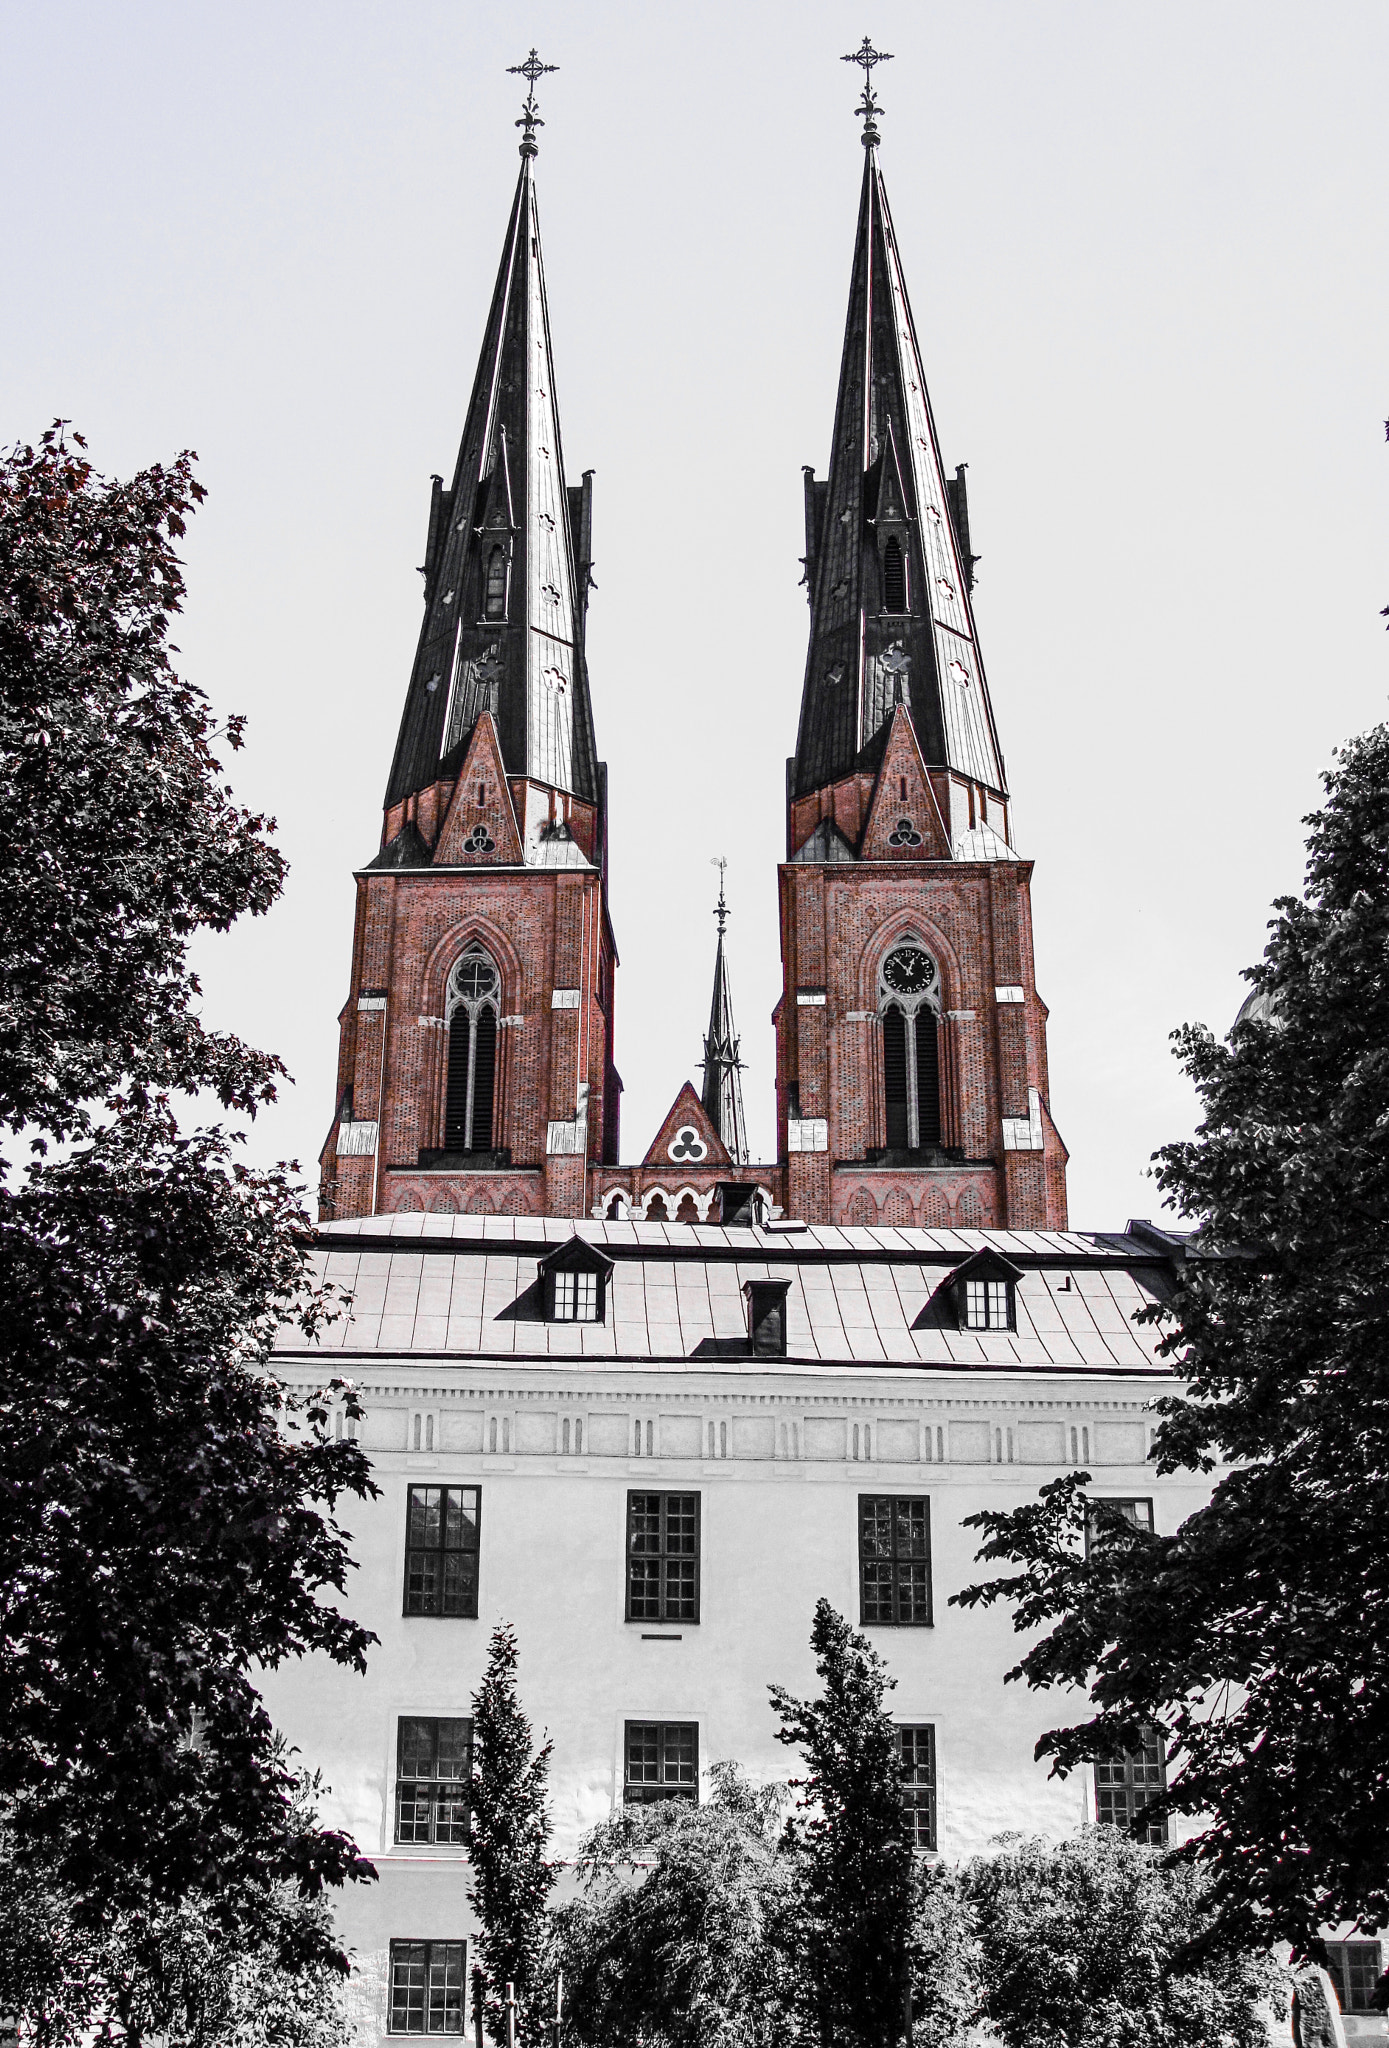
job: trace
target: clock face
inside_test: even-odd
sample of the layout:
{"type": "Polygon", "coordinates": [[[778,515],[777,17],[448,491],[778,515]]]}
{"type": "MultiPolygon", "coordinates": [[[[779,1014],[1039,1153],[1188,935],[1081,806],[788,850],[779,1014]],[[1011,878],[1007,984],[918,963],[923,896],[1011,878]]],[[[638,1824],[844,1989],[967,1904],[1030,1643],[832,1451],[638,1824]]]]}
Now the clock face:
{"type": "Polygon", "coordinates": [[[902,946],[893,951],[886,959],[883,969],[883,979],[889,988],[900,994],[915,995],[923,993],[931,987],[936,975],[935,964],[925,951],[915,946],[902,946]]]}

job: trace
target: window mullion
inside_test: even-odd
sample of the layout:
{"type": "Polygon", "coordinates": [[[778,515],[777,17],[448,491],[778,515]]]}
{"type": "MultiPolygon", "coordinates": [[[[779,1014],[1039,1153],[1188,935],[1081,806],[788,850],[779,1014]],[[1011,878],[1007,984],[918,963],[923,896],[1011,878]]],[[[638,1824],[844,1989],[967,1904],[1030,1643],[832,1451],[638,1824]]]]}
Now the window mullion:
{"type": "Polygon", "coordinates": [[[909,1149],[916,1150],[920,1144],[920,1118],[917,1083],[916,1054],[916,1009],[904,1006],[904,1028],[908,1138],[909,1149]]]}

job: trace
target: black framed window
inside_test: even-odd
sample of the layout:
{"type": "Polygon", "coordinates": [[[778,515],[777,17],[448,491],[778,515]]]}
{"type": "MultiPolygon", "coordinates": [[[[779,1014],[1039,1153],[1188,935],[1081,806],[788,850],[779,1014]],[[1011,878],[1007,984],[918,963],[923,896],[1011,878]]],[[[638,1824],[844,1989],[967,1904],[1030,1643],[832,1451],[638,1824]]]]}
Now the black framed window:
{"type": "Polygon", "coordinates": [[[907,1841],[916,1850],[935,1850],[937,1845],[936,1824],[936,1779],[934,1725],[928,1724],[898,1724],[895,1732],[901,1767],[902,1802],[907,1841]]]}
{"type": "Polygon", "coordinates": [[[1375,2010],[1374,1997],[1381,1972],[1381,1952],[1379,1942],[1371,1940],[1327,1944],[1329,1970],[1342,2011],[1348,2013],[1365,2013],[1375,2010]]]}
{"type": "Polygon", "coordinates": [[[694,1493],[632,1492],[628,1494],[627,1539],[627,1621],[699,1623],[700,1494],[694,1493]]]}
{"type": "Polygon", "coordinates": [[[1152,1498],[1118,1498],[1095,1496],[1087,1503],[1086,1528],[1086,1553],[1104,1538],[1104,1516],[1096,1510],[1110,1511],[1134,1528],[1151,1533],[1154,1526],[1152,1498]]]}
{"type": "Polygon", "coordinates": [[[1166,1846],[1167,1824],[1165,1816],[1148,1814],[1145,1809],[1166,1786],[1165,1744],[1160,1730],[1151,1727],[1145,1731],[1140,1749],[1115,1758],[1095,1761],[1097,1819],[1100,1824],[1117,1826],[1150,1846],[1166,1846]]]}
{"type": "Polygon", "coordinates": [[[464,1942],[390,1942],[390,1994],[388,2031],[394,2034],[437,2035],[462,2035],[464,2031],[464,1942]]]}
{"type": "Polygon", "coordinates": [[[563,1321],[596,1321],[600,1319],[599,1292],[599,1276],[596,1271],[556,1270],[551,1276],[553,1319],[563,1321]]]}
{"type": "Polygon", "coordinates": [[[469,1838],[472,1722],[468,1719],[403,1717],[398,1721],[398,1746],[395,1841],[399,1844],[463,1844],[469,1838]]]}
{"type": "Polygon", "coordinates": [[[698,1724],[629,1721],[625,1725],[623,1803],[646,1803],[669,1798],[698,1799],[698,1724]]]}
{"type": "Polygon", "coordinates": [[[411,1486],[408,1490],[404,1614],[411,1615],[470,1617],[477,1616],[480,1489],[476,1487],[411,1486]]]}
{"type": "Polygon", "coordinates": [[[927,1497],[861,1495],[859,1499],[859,1548],[862,1624],[929,1626],[932,1622],[929,1509],[927,1497]]]}
{"type": "Polygon", "coordinates": [[[508,575],[505,550],[497,544],[489,552],[486,568],[484,603],[484,617],[488,620],[505,619],[508,575]]]}
{"type": "Polygon", "coordinates": [[[444,1130],[445,1149],[467,1152],[487,1152],[493,1147],[498,1014],[501,997],[500,975],[493,960],[479,947],[473,946],[456,962],[449,979],[446,1006],[449,1023],[444,1130]]]}
{"type": "Polygon", "coordinates": [[[965,1284],[965,1327],[971,1329],[1010,1329],[1013,1321],[1010,1282],[1002,1278],[969,1278],[965,1284]]]}

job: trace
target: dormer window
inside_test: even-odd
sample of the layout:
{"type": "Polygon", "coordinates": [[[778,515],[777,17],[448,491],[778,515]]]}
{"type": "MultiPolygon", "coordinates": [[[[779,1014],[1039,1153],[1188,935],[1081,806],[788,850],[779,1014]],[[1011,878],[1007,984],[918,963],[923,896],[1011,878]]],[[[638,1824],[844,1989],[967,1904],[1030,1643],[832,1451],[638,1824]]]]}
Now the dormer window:
{"type": "Polygon", "coordinates": [[[1017,1328],[1016,1289],[1023,1271],[996,1251],[982,1250],[971,1255],[941,1282],[931,1300],[947,1310],[953,1301],[954,1319],[961,1330],[983,1333],[1007,1332],[1017,1328]]]}
{"type": "Polygon", "coordinates": [[[605,1320],[607,1283],[614,1263],[593,1245],[576,1236],[540,1261],[538,1274],[546,1319],[553,1322],[602,1324],[605,1320]]]}
{"type": "Polygon", "coordinates": [[[749,1351],[754,1356],[785,1357],[787,1348],[786,1301],[790,1285],[789,1279],[746,1282],[743,1289],[747,1306],[749,1351]]]}
{"type": "Polygon", "coordinates": [[[883,598],[884,610],[891,614],[904,614],[907,610],[905,561],[902,544],[896,536],[888,537],[883,549],[882,564],[883,598]]]}
{"type": "Polygon", "coordinates": [[[507,578],[507,563],[505,549],[500,545],[495,545],[491,550],[487,560],[485,581],[484,616],[487,620],[503,620],[506,616],[507,578]]]}
{"type": "Polygon", "coordinates": [[[964,1326],[973,1330],[1008,1329],[1013,1326],[1010,1283],[1004,1279],[969,1279],[965,1284],[965,1303],[964,1326]]]}
{"type": "Polygon", "coordinates": [[[598,1320],[598,1276],[592,1272],[556,1272],[551,1277],[553,1296],[553,1320],[592,1322],[598,1320]]]}

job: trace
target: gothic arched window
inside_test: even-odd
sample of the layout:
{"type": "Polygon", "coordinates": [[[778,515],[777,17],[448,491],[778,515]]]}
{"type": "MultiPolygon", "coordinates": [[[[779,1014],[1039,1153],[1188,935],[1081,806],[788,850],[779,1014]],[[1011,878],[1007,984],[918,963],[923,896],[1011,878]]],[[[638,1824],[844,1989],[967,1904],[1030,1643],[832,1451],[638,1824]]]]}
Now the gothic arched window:
{"type": "Polygon", "coordinates": [[[895,535],[885,542],[882,560],[884,610],[889,613],[905,613],[907,609],[905,561],[901,541],[895,535]]]}
{"type": "Polygon", "coordinates": [[[879,1012],[882,1019],[886,1146],[891,1150],[915,1150],[940,1143],[939,1049],[940,975],[935,961],[919,942],[910,937],[898,943],[885,957],[880,971],[879,1012]]]}
{"type": "Polygon", "coordinates": [[[491,550],[487,560],[485,587],[484,616],[487,620],[500,620],[506,617],[507,567],[505,551],[501,545],[495,545],[491,550]]]}
{"type": "Polygon", "coordinates": [[[481,947],[473,944],[462,955],[450,973],[447,996],[448,1048],[444,1142],[445,1150],[478,1153],[493,1150],[497,1035],[501,979],[494,963],[481,947]]]}

